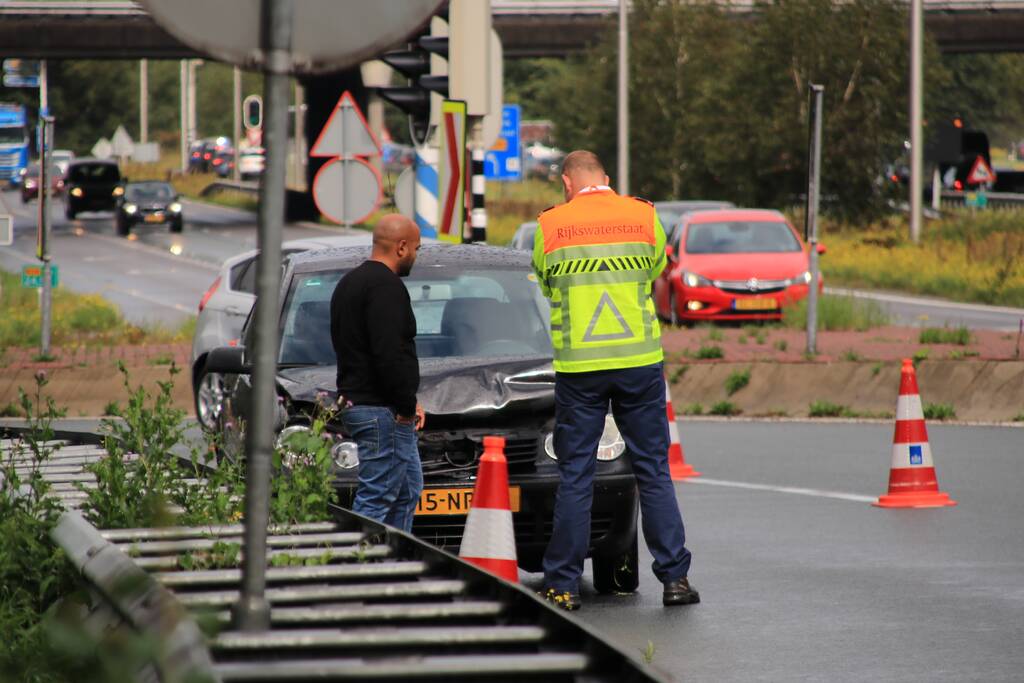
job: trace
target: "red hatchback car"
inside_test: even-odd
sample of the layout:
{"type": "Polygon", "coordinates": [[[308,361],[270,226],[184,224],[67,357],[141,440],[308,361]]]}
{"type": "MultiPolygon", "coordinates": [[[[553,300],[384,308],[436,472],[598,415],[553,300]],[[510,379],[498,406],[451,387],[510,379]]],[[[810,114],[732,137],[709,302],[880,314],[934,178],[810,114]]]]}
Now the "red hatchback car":
{"type": "MultiPolygon", "coordinates": [[[[772,210],[750,209],[722,209],[685,214],[669,235],[667,247],[668,264],[654,286],[655,304],[660,317],[675,324],[706,320],[775,320],[781,318],[783,307],[807,296],[810,280],[808,250],[798,233],[781,213],[772,210]]],[[[819,245],[819,254],[825,249],[819,245]]]]}

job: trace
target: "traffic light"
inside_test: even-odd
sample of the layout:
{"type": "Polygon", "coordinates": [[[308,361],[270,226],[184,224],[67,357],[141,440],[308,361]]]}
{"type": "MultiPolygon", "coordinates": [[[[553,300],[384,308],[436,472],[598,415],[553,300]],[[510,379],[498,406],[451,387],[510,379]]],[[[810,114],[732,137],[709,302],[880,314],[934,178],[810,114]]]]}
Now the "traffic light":
{"type": "Polygon", "coordinates": [[[243,121],[244,125],[247,130],[253,130],[260,129],[262,125],[262,118],[263,114],[262,99],[259,95],[249,95],[243,101],[242,110],[243,108],[243,121]]]}
{"type": "Polygon", "coordinates": [[[378,95],[407,113],[409,117],[410,134],[415,144],[422,145],[426,143],[430,135],[431,126],[436,124],[441,98],[448,96],[447,58],[448,52],[447,21],[440,17],[434,17],[431,21],[428,32],[419,36],[410,42],[407,49],[385,53],[379,59],[409,79],[406,87],[387,87],[377,88],[378,95]]]}

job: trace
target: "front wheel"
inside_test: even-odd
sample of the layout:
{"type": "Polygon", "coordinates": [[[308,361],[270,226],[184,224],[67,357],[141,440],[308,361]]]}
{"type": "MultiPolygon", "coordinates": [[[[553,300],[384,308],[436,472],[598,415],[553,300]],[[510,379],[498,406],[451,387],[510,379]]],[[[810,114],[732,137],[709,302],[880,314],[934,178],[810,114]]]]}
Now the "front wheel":
{"type": "Polygon", "coordinates": [[[636,591],[639,584],[638,563],[638,540],[635,531],[625,553],[611,556],[595,555],[592,559],[594,589],[599,593],[632,593],[636,591]]]}
{"type": "Polygon", "coordinates": [[[669,298],[669,318],[670,324],[674,327],[679,327],[683,325],[683,320],[679,314],[675,290],[671,290],[669,298]]]}
{"type": "Polygon", "coordinates": [[[65,215],[67,220],[74,220],[76,216],[76,212],[69,204],[65,209],[65,215]]]}
{"type": "Polygon", "coordinates": [[[183,219],[178,219],[170,222],[170,232],[175,233],[181,233],[183,229],[183,219]]]}
{"type": "Polygon", "coordinates": [[[127,220],[121,216],[117,216],[115,220],[115,229],[118,236],[124,237],[128,235],[130,231],[130,226],[127,220]]]}
{"type": "Polygon", "coordinates": [[[197,383],[194,398],[197,419],[203,428],[210,431],[215,431],[218,426],[218,419],[222,411],[225,395],[224,380],[222,374],[211,372],[204,372],[197,383]]]}

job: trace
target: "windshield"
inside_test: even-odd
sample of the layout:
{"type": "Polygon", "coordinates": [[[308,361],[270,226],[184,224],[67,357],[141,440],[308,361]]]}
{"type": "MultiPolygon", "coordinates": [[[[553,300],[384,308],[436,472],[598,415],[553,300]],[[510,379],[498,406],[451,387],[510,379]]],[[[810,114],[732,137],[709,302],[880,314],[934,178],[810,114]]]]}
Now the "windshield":
{"type": "Polygon", "coordinates": [[[793,232],[786,223],[777,221],[731,221],[727,222],[701,223],[692,224],[688,227],[686,241],[686,252],[692,254],[765,253],[775,253],[800,251],[801,247],[793,232]]]}
{"type": "Polygon", "coordinates": [[[129,184],[125,190],[125,199],[135,202],[169,200],[176,196],[171,186],[165,183],[147,183],[145,184],[129,184]]]}
{"type": "Polygon", "coordinates": [[[25,132],[23,127],[0,127],[0,144],[10,144],[14,143],[19,144],[24,142],[26,137],[25,132]]]}
{"type": "Polygon", "coordinates": [[[117,166],[110,164],[82,164],[71,167],[69,171],[69,179],[78,182],[117,182],[121,179],[117,166]]]}
{"type": "MultiPolygon", "coordinates": [[[[505,357],[510,356],[551,357],[552,349],[547,324],[549,317],[548,304],[535,281],[532,271],[525,268],[479,268],[446,265],[419,267],[403,281],[409,291],[417,326],[416,348],[420,359],[467,357],[505,357]]],[[[333,365],[336,361],[330,334],[330,299],[338,282],[347,271],[325,271],[296,275],[286,300],[279,363],[333,365]]]]}

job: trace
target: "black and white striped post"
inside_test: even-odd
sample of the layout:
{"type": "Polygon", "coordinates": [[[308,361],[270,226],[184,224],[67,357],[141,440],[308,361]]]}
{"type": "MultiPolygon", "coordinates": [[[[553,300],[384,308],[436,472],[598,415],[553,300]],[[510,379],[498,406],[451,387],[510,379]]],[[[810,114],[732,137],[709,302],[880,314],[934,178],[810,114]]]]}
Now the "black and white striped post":
{"type": "Polygon", "coordinates": [[[471,168],[471,201],[470,224],[471,229],[470,242],[486,242],[486,237],[487,216],[485,204],[485,198],[486,184],[484,167],[485,151],[482,146],[474,145],[471,154],[472,163],[471,168]]]}

